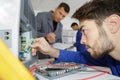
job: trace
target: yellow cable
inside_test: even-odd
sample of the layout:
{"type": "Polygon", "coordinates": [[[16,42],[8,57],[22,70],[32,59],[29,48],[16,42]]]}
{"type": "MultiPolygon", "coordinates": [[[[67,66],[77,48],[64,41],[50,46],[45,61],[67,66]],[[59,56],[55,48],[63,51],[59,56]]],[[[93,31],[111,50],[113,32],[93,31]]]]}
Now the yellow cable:
{"type": "Polygon", "coordinates": [[[11,53],[13,52],[10,52],[10,51],[6,46],[0,38],[0,80],[35,80],[33,77],[23,64],[11,53]]]}

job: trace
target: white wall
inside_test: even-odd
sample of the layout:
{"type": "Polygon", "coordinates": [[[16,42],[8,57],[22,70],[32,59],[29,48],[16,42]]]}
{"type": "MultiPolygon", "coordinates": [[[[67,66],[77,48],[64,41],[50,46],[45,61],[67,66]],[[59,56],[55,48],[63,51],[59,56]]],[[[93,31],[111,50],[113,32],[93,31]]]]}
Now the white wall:
{"type": "Polygon", "coordinates": [[[66,30],[72,30],[71,25],[73,22],[77,22],[79,25],[79,21],[68,16],[66,17],[61,21],[63,25],[63,29],[66,30]]]}
{"type": "MultiPolygon", "coordinates": [[[[9,38],[11,45],[10,49],[17,58],[18,56],[18,45],[19,35],[18,37],[19,33],[19,27],[20,13],[20,0],[1,0],[0,3],[1,7],[0,8],[0,30],[2,31],[6,30],[10,30],[11,31],[10,35],[11,33],[11,37],[9,38]]],[[[3,34],[2,36],[4,36],[3,34]]]]}

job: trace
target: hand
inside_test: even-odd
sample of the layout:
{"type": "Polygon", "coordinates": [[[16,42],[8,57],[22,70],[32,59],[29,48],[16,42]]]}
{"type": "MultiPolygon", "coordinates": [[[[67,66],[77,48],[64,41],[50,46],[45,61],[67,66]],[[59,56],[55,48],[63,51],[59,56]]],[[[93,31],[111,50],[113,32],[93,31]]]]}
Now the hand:
{"type": "Polygon", "coordinates": [[[47,34],[45,37],[49,43],[54,43],[56,39],[55,40],[56,35],[55,34],[51,32],[52,33],[47,34]]]}
{"type": "Polygon", "coordinates": [[[56,49],[50,45],[49,44],[45,39],[46,38],[41,37],[43,38],[37,38],[35,43],[31,46],[32,48],[32,54],[33,56],[36,55],[36,51],[39,51],[43,54],[48,55],[53,57],[58,58],[59,54],[59,50],[57,49],[56,49]]]}
{"type": "Polygon", "coordinates": [[[50,52],[51,47],[46,40],[42,37],[43,38],[37,38],[35,43],[31,46],[32,48],[32,55],[36,55],[36,51],[38,51],[42,52],[42,53],[47,55],[48,52],[50,52]]]}
{"type": "Polygon", "coordinates": [[[46,63],[51,64],[56,60],[52,59],[50,60],[46,63]]]}

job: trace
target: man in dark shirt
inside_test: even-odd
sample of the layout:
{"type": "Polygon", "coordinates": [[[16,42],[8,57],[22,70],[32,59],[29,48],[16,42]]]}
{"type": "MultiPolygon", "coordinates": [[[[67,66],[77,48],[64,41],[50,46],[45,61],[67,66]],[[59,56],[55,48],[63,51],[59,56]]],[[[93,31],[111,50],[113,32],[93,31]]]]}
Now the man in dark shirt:
{"type": "MultiPolygon", "coordinates": [[[[70,10],[70,9],[69,5],[63,2],[59,4],[57,8],[56,7],[54,11],[46,12],[41,12],[37,14],[36,18],[37,30],[36,28],[37,34],[37,38],[41,37],[45,37],[45,39],[49,42],[47,43],[52,44],[56,42],[62,42],[62,32],[63,26],[61,22],[60,21],[66,17],[70,10]]],[[[38,55],[39,59],[42,58],[47,58],[49,57],[41,54],[38,55]]],[[[37,53],[39,53],[38,51],[37,53]]]]}
{"type": "Polygon", "coordinates": [[[65,3],[63,3],[59,4],[59,5],[54,11],[46,12],[41,12],[37,14],[36,18],[37,30],[36,28],[37,33],[37,37],[45,37],[48,42],[52,44],[53,43],[58,42],[62,42],[62,29],[63,27],[61,22],[60,21],[66,17],[70,10],[69,5],[65,3]]]}

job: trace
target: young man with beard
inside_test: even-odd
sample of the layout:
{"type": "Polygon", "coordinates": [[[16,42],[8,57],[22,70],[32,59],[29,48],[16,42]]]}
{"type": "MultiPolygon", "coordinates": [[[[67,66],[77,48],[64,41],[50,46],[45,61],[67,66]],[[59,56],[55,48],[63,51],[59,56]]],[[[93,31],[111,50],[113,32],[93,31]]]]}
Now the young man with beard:
{"type": "Polygon", "coordinates": [[[47,55],[53,56],[53,57],[57,58],[58,61],[69,62],[73,62],[86,64],[91,65],[99,66],[110,67],[111,70],[113,75],[120,76],[120,1],[118,0],[90,0],[92,1],[88,2],[82,6],[71,16],[79,20],[80,22],[80,29],[82,33],[82,36],[81,43],[85,45],[89,53],[84,53],[76,52],[61,50],[56,49],[49,45],[44,38],[42,38],[36,39],[36,43],[32,45],[32,54],[35,55],[35,52],[38,50],[47,55]]]}

